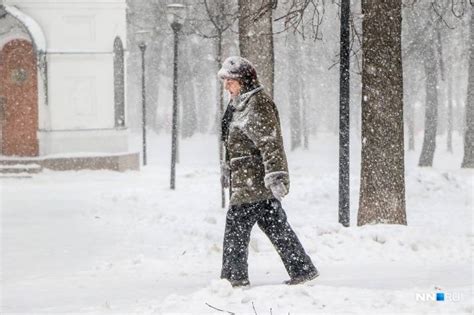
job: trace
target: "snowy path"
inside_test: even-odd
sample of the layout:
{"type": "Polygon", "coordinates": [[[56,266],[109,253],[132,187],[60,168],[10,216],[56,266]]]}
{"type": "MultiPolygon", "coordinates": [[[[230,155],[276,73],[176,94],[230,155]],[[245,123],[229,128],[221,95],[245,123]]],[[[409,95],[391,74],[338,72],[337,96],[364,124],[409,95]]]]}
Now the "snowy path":
{"type": "MultiPolygon", "coordinates": [[[[293,287],[280,285],[287,275],[275,252],[263,234],[255,228],[251,242],[249,263],[252,288],[234,290],[224,281],[219,280],[221,246],[225,215],[219,204],[217,162],[209,148],[214,140],[209,136],[183,142],[182,161],[178,167],[178,190],[173,192],[168,189],[169,174],[167,160],[162,150],[152,151],[150,161],[156,160],[142,172],[45,172],[30,179],[2,179],[1,184],[1,239],[2,243],[1,288],[1,313],[16,312],[166,313],[175,312],[198,313],[214,311],[204,303],[238,313],[253,313],[252,302],[260,314],[278,314],[355,312],[360,313],[469,313],[473,311],[472,292],[472,243],[472,172],[451,167],[452,157],[443,155],[434,169],[419,169],[413,166],[414,155],[407,155],[407,191],[408,227],[378,226],[342,228],[337,223],[337,165],[330,139],[313,144],[314,151],[293,153],[289,156],[292,179],[292,193],[283,203],[291,223],[321,271],[321,276],[311,284],[293,287]],[[417,301],[416,294],[430,294],[436,291],[459,295],[459,301],[417,301]]],[[[352,223],[357,209],[358,170],[352,169],[352,223]]],[[[156,137],[155,148],[165,148],[166,140],[156,137]]],[[[353,164],[357,165],[357,157],[354,153],[353,164]]]]}

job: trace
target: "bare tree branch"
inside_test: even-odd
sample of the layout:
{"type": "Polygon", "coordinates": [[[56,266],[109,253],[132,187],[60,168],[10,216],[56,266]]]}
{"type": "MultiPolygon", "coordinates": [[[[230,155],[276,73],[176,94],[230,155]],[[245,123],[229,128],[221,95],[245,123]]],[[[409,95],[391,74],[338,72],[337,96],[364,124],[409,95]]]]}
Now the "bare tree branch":
{"type": "Polygon", "coordinates": [[[461,12],[459,13],[456,12],[457,0],[455,4],[455,0],[451,0],[451,11],[454,16],[458,18],[462,18],[460,17],[464,16],[465,10],[465,0],[461,0],[461,6],[460,4],[461,10],[461,12]]]}
{"type": "Polygon", "coordinates": [[[258,315],[254,305],[254,303],[252,300],[252,307],[254,311],[254,314],[257,315],[258,315]]]}
{"type": "Polygon", "coordinates": [[[444,17],[444,13],[446,12],[446,8],[444,8],[444,12],[442,12],[438,11],[438,4],[434,1],[430,3],[433,10],[438,17],[440,21],[444,23],[449,29],[454,29],[454,27],[451,27],[448,23],[444,17]]]}
{"type": "Polygon", "coordinates": [[[221,1],[213,1],[219,6],[212,8],[210,0],[203,0],[198,2],[198,6],[204,9],[207,18],[203,19],[199,19],[195,18],[189,20],[189,24],[191,24],[192,33],[204,38],[209,39],[213,39],[221,37],[221,35],[233,26],[238,17],[238,13],[237,10],[230,10],[225,7],[225,5],[229,6],[229,3],[221,1]],[[213,30],[203,31],[202,28],[211,24],[213,30]]]}
{"type": "Polygon", "coordinates": [[[314,40],[321,39],[320,32],[320,26],[323,21],[325,10],[325,0],[289,0],[284,3],[287,5],[286,13],[273,20],[277,22],[282,20],[284,28],[283,32],[290,29],[293,29],[295,33],[299,33],[304,39],[305,35],[305,30],[308,26],[314,40]]]}
{"type": "Polygon", "coordinates": [[[226,313],[233,315],[235,315],[235,313],[233,312],[228,311],[217,308],[211,305],[206,302],[205,304],[209,307],[215,310],[226,313]]]}

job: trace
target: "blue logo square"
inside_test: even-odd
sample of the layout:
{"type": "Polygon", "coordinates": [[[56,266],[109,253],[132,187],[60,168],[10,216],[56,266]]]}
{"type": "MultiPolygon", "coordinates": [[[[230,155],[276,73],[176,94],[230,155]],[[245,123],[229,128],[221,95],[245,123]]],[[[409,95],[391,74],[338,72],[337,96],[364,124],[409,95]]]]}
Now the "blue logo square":
{"type": "Polygon", "coordinates": [[[445,299],[444,293],[443,292],[440,292],[436,293],[436,300],[439,301],[444,301],[445,299]]]}

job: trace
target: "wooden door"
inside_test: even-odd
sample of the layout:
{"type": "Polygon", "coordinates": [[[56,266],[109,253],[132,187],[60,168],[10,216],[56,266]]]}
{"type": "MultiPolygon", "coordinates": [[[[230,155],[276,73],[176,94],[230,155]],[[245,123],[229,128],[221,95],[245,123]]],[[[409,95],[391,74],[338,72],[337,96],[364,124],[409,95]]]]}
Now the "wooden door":
{"type": "Polygon", "coordinates": [[[7,43],[0,52],[0,98],[1,154],[9,156],[37,156],[39,151],[37,135],[38,125],[38,96],[37,67],[36,58],[32,44],[26,40],[16,39],[7,43]]]}

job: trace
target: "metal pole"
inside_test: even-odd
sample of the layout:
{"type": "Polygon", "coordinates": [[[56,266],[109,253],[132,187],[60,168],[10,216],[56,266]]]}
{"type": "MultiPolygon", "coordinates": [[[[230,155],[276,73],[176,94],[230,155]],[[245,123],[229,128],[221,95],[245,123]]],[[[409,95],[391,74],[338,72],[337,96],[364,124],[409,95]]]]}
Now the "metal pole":
{"type": "Polygon", "coordinates": [[[143,166],[147,165],[147,155],[146,132],[146,101],[145,68],[145,52],[147,47],[145,43],[143,42],[141,43],[140,43],[139,47],[141,51],[142,65],[142,139],[143,161],[143,166]]]}
{"type": "Polygon", "coordinates": [[[171,144],[172,148],[171,153],[171,171],[170,188],[174,190],[175,188],[175,181],[177,149],[177,140],[178,108],[178,94],[177,96],[178,81],[178,32],[182,26],[176,22],[171,25],[174,32],[174,52],[173,75],[173,98],[172,121],[172,140],[171,144]]]}
{"type": "Polygon", "coordinates": [[[347,228],[350,224],[350,207],[349,168],[349,152],[350,118],[349,104],[350,94],[350,77],[349,73],[350,65],[350,45],[349,41],[350,31],[349,21],[350,13],[350,0],[341,0],[341,15],[340,38],[340,107],[339,140],[339,222],[347,228]]]}

